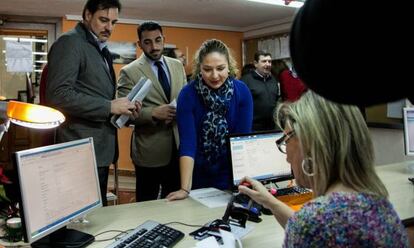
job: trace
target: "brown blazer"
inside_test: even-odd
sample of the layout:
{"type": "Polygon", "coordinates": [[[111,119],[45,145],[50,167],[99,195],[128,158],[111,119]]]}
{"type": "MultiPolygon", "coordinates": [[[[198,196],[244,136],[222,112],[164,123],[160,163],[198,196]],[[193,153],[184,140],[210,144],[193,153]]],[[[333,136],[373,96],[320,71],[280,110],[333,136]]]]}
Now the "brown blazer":
{"type": "MultiPolygon", "coordinates": [[[[136,165],[146,167],[159,167],[167,165],[171,160],[173,139],[177,145],[179,145],[178,129],[175,120],[171,125],[166,125],[162,122],[158,122],[153,120],[151,115],[153,108],[157,107],[163,104],[168,104],[169,102],[157,77],[153,72],[147,58],[142,54],[140,58],[122,68],[120,74],[118,82],[118,97],[123,97],[127,95],[132,88],[139,80],[143,76],[152,80],[152,88],[143,101],[142,109],[139,117],[134,123],[135,127],[132,139],[131,150],[131,158],[136,165]]],[[[171,91],[170,97],[171,101],[178,98],[178,94],[186,82],[185,70],[182,64],[179,60],[163,56],[164,60],[168,68],[170,77],[171,91]]]]}

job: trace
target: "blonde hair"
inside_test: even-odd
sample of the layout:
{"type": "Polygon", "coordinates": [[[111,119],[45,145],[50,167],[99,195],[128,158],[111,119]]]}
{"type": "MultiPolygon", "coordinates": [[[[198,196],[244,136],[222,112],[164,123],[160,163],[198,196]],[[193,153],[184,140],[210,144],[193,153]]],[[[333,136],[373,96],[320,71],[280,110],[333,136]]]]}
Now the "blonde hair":
{"type": "Polygon", "coordinates": [[[344,185],[358,192],[368,192],[386,197],[388,194],[386,189],[376,173],[374,166],[374,155],[373,146],[368,129],[360,111],[356,106],[346,105],[335,103],[325,99],[310,90],[302,96],[297,102],[289,104],[287,103],[279,106],[276,116],[278,125],[283,128],[287,125],[294,130],[301,144],[304,156],[304,158],[311,158],[314,175],[311,179],[315,196],[319,196],[325,194],[329,187],[335,183],[340,182],[344,185]]]}
{"type": "Polygon", "coordinates": [[[201,70],[201,64],[206,56],[211,53],[216,52],[217,52],[225,56],[227,60],[229,69],[229,76],[231,76],[235,77],[238,71],[237,66],[237,64],[232,55],[231,51],[224,42],[221,41],[217,39],[211,39],[203,42],[201,46],[196,53],[193,62],[193,68],[192,79],[196,79],[199,74],[200,74],[201,70]]]}

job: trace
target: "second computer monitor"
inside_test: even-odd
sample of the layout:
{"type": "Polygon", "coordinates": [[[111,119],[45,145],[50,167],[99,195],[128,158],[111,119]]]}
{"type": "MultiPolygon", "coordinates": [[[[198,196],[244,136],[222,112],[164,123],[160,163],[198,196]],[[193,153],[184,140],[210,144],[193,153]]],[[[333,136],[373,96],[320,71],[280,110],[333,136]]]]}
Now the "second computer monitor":
{"type": "Polygon", "coordinates": [[[404,136],[405,154],[413,156],[414,154],[414,108],[405,108],[403,109],[404,127],[404,136]]]}
{"type": "Polygon", "coordinates": [[[273,132],[259,132],[244,134],[232,134],[228,136],[228,141],[233,181],[233,186],[237,186],[245,176],[247,176],[263,182],[280,181],[294,178],[293,175],[290,164],[286,161],[286,154],[280,152],[276,145],[275,141],[283,136],[283,132],[271,131],[273,132]]]}

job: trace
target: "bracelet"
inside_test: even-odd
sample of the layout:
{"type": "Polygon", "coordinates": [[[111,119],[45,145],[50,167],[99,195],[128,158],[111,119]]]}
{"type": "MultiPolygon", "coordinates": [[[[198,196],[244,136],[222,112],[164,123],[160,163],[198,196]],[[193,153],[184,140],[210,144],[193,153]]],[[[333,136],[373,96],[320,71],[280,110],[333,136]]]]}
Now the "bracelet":
{"type": "Polygon", "coordinates": [[[187,190],[183,188],[180,189],[184,191],[188,194],[189,194],[191,193],[187,190]]]}

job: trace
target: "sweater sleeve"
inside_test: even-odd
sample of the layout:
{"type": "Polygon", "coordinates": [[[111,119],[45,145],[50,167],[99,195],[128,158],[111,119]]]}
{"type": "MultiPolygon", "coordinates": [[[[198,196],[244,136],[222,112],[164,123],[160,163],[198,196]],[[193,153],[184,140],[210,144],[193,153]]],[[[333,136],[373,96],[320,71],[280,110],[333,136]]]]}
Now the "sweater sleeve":
{"type": "Polygon", "coordinates": [[[240,93],[238,103],[238,122],[236,126],[235,124],[235,132],[238,133],[246,133],[251,132],[252,128],[253,112],[253,101],[251,93],[247,86],[244,83],[240,82],[237,85],[238,88],[240,93]]]}
{"type": "Polygon", "coordinates": [[[306,246],[319,247],[323,247],[324,242],[322,237],[327,231],[323,222],[324,220],[315,216],[318,212],[314,205],[310,203],[303,207],[300,211],[296,212],[293,216],[289,218],[286,226],[285,233],[284,247],[301,247],[306,246]]]}
{"type": "Polygon", "coordinates": [[[181,91],[178,97],[177,102],[177,122],[180,140],[179,152],[179,156],[189,156],[194,159],[196,154],[197,144],[196,145],[197,138],[194,108],[196,100],[196,96],[192,90],[191,85],[186,85],[181,91]]]}

